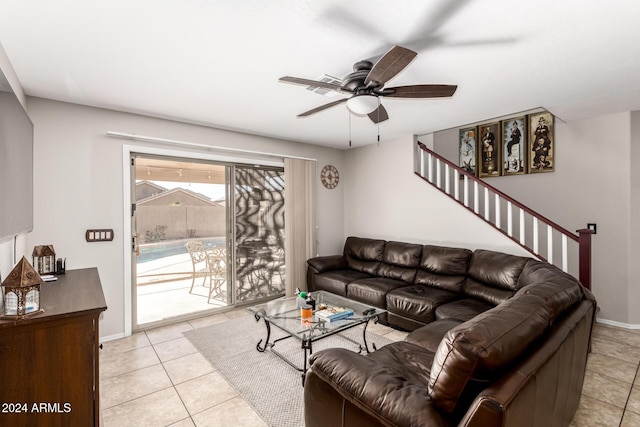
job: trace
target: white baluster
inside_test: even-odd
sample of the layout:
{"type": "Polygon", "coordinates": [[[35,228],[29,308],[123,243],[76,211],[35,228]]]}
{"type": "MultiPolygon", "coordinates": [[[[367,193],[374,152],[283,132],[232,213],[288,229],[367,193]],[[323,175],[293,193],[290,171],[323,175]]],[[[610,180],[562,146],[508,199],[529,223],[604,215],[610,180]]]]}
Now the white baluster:
{"type": "Polygon", "coordinates": [[[460,184],[459,175],[457,171],[456,170],[455,177],[455,188],[454,190],[455,200],[459,201],[460,199],[460,184]]]}
{"type": "Polygon", "coordinates": [[[421,148],[420,153],[420,164],[419,166],[420,170],[420,174],[423,178],[426,176],[425,171],[425,158],[427,155],[427,153],[423,150],[421,148]]]}
{"type": "Polygon", "coordinates": [[[533,251],[535,254],[539,254],[539,252],[538,247],[539,249],[538,240],[539,242],[538,235],[538,219],[535,217],[533,217],[533,251]]]}
{"type": "Polygon", "coordinates": [[[477,215],[479,212],[479,193],[478,182],[476,181],[474,181],[474,211],[477,215]]]}
{"type": "Polygon", "coordinates": [[[484,190],[484,216],[487,221],[489,221],[490,215],[489,210],[490,202],[489,191],[487,187],[485,187],[484,190]]]}
{"type": "Polygon", "coordinates": [[[441,179],[441,164],[442,164],[441,160],[437,159],[436,160],[436,182],[437,188],[441,189],[442,188],[441,179]]]}
{"type": "Polygon", "coordinates": [[[500,200],[500,196],[497,194],[495,194],[495,225],[499,230],[501,227],[501,219],[500,200]]]}
{"type": "Polygon", "coordinates": [[[513,232],[512,203],[509,201],[507,201],[507,233],[509,237],[513,237],[513,232]]]}
{"type": "Polygon", "coordinates": [[[448,164],[445,164],[445,190],[446,194],[450,195],[450,174],[451,176],[450,168],[448,164]]]}
{"type": "Polygon", "coordinates": [[[463,183],[464,189],[463,187],[464,193],[464,206],[468,207],[469,205],[469,193],[468,182],[469,180],[467,175],[464,175],[464,179],[463,183]]]}
{"type": "Polygon", "coordinates": [[[432,157],[433,157],[429,152],[428,155],[427,167],[428,171],[428,181],[431,183],[433,183],[433,178],[432,161],[432,157]]]}
{"type": "Polygon", "coordinates": [[[562,269],[564,272],[568,272],[568,250],[567,246],[568,242],[568,239],[566,234],[562,234],[562,269]]]}
{"type": "Polygon", "coordinates": [[[551,226],[547,225],[547,260],[548,263],[553,264],[553,230],[551,226]]]}
{"type": "Polygon", "coordinates": [[[523,246],[525,243],[525,213],[523,209],[520,209],[519,222],[520,240],[520,242],[523,246]]]}

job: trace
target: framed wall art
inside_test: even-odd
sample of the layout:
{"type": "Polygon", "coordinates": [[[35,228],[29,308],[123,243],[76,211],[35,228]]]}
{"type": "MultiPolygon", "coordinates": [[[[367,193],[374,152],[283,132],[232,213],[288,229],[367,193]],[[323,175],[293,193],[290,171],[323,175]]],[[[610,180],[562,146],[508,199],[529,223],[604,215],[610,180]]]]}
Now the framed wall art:
{"type": "Polygon", "coordinates": [[[502,165],[503,175],[514,175],[526,173],[526,155],[528,150],[526,142],[527,138],[526,124],[527,122],[525,116],[508,119],[502,121],[502,135],[501,140],[502,146],[503,160],[502,165]]]}
{"type": "Polygon", "coordinates": [[[529,173],[549,172],[553,172],[555,164],[554,159],[555,152],[554,127],[554,119],[551,113],[546,112],[529,115],[529,148],[528,152],[529,158],[529,173]]]}
{"type": "Polygon", "coordinates": [[[459,130],[459,166],[466,171],[476,176],[476,161],[477,139],[477,127],[471,127],[469,128],[464,128],[459,130]]]}
{"type": "Polygon", "coordinates": [[[500,141],[499,137],[500,133],[500,125],[498,122],[479,125],[479,136],[480,140],[478,152],[478,169],[480,177],[487,177],[500,176],[501,172],[500,149],[500,141]]]}

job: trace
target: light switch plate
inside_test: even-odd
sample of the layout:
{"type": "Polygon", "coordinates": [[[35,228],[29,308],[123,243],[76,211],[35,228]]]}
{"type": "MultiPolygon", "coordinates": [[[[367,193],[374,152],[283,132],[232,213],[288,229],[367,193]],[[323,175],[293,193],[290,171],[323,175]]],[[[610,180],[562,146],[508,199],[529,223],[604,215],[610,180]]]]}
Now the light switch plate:
{"type": "Polygon", "coordinates": [[[597,234],[597,224],[593,223],[588,223],[587,226],[588,229],[593,231],[593,234],[597,234]]]}

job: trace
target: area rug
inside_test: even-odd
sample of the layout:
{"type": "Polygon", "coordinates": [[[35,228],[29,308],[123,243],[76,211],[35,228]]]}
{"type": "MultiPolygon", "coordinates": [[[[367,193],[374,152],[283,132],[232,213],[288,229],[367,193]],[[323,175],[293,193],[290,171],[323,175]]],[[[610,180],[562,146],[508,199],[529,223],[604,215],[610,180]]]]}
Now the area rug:
{"type": "MultiPolygon", "coordinates": [[[[299,427],[304,425],[303,387],[300,373],[268,350],[263,353],[256,351],[256,343],[266,338],[266,328],[263,321],[257,322],[251,314],[239,318],[184,333],[184,335],[212,365],[218,371],[271,427],[299,427]]],[[[303,365],[303,351],[300,346],[300,341],[293,337],[276,343],[276,350],[285,355],[298,366],[303,365]]],[[[357,351],[359,347],[338,335],[334,335],[313,343],[313,352],[332,347],[342,347],[357,351]]],[[[367,331],[367,343],[374,343],[379,348],[391,342],[391,340],[367,331]]],[[[362,342],[362,325],[346,331],[342,334],[358,342],[362,342]]],[[[286,335],[282,331],[272,326],[272,340],[286,335]]]]}

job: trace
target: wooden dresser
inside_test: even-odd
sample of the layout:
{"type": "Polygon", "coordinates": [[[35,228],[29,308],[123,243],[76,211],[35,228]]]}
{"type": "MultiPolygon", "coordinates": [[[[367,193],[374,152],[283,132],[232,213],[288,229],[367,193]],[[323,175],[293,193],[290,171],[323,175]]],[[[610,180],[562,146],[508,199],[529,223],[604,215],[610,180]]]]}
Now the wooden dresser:
{"type": "Polygon", "coordinates": [[[40,306],[46,310],[42,314],[20,320],[0,320],[0,426],[99,426],[99,316],[107,308],[97,268],[69,270],[65,275],[58,276],[58,280],[41,285],[40,306]]]}

